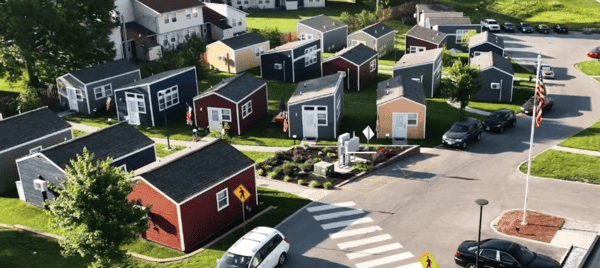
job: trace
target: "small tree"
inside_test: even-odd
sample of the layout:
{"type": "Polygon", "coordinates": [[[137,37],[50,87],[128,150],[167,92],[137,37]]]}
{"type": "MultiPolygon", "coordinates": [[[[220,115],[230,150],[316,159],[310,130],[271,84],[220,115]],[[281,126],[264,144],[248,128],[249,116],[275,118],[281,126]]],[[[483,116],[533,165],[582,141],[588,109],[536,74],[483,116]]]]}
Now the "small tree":
{"type": "Polygon", "coordinates": [[[56,192],[58,197],[54,200],[46,203],[49,207],[51,216],[50,223],[52,227],[64,230],[66,234],[59,242],[62,248],[61,253],[65,256],[72,256],[76,254],[83,256],[93,256],[96,260],[88,267],[112,267],[122,265],[126,260],[126,253],[120,246],[133,243],[139,234],[148,228],[148,211],[140,205],[140,200],[131,201],[127,200],[127,195],[132,191],[134,184],[130,179],[132,174],[110,165],[113,159],[95,160],[93,155],[85,147],[82,154],[77,156],[77,160],[71,160],[71,165],[65,168],[66,180],[62,180],[60,185],[50,185],[51,190],[56,192]]]}
{"type": "Polygon", "coordinates": [[[341,13],[340,16],[339,20],[344,23],[346,24],[350,24],[352,21],[353,17],[349,12],[345,11],[341,13]]]}
{"type": "Polygon", "coordinates": [[[468,47],[469,43],[471,37],[477,34],[478,33],[474,30],[470,30],[472,31],[469,31],[465,34],[462,37],[462,44],[460,44],[464,47],[468,47]]]}
{"type": "Polygon", "coordinates": [[[258,33],[265,37],[266,39],[270,41],[270,45],[271,47],[275,47],[281,45],[281,33],[278,28],[277,26],[273,27],[267,26],[267,27],[260,29],[252,28],[251,31],[252,32],[258,33]]]}
{"type": "Polygon", "coordinates": [[[356,16],[359,24],[359,28],[362,28],[369,25],[374,23],[377,19],[376,13],[365,10],[362,10],[361,13],[357,14],[356,16]]]}
{"type": "Polygon", "coordinates": [[[40,107],[43,105],[39,90],[36,89],[30,86],[27,86],[19,95],[17,99],[18,106],[18,110],[22,112],[23,112],[35,109],[40,107]]]}
{"type": "Polygon", "coordinates": [[[479,79],[480,72],[479,68],[475,66],[465,65],[460,61],[455,61],[449,71],[448,78],[444,80],[443,94],[448,97],[454,102],[460,102],[460,111],[459,120],[463,118],[465,108],[469,102],[469,96],[477,94],[481,88],[481,82],[479,79]]]}
{"type": "Polygon", "coordinates": [[[442,63],[443,67],[451,67],[453,63],[454,59],[454,58],[448,49],[444,46],[442,49],[443,54],[442,55],[442,63]]]}

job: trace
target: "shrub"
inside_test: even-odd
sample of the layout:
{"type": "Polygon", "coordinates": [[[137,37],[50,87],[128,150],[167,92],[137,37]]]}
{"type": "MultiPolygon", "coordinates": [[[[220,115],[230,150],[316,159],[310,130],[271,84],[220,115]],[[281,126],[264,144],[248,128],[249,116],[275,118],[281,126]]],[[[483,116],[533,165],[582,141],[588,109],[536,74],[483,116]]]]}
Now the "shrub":
{"type": "Polygon", "coordinates": [[[276,166],[278,167],[274,167],[272,170],[272,172],[273,172],[278,175],[284,175],[284,171],[283,166],[276,166]]]}
{"type": "Polygon", "coordinates": [[[314,180],[313,180],[309,183],[309,187],[314,188],[316,188],[320,186],[320,183],[318,181],[314,180]]]}
{"type": "Polygon", "coordinates": [[[288,182],[292,180],[293,180],[293,178],[289,176],[285,176],[283,179],[284,182],[288,182]]]}
{"type": "Polygon", "coordinates": [[[333,184],[332,183],[328,181],[329,182],[325,182],[323,185],[323,188],[329,190],[327,189],[331,189],[333,188],[333,184]]]}
{"type": "Polygon", "coordinates": [[[274,157],[276,156],[272,156],[267,158],[261,163],[268,165],[273,166],[277,164],[277,159],[274,157]]]}
{"type": "Polygon", "coordinates": [[[281,166],[284,174],[289,176],[293,176],[297,175],[300,170],[299,166],[293,163],[287,163],[281,166]]]}
{"type": "Polygon", "coordinates": [[[298,186],[299,185],[302,185],[306,182],[304,180],[300,179],[298,180],[297,181],[298,186]]]}
{"type": "Polygon", "coordinates": [[[19,94],[17,98],[18,108],[21,112],[23,112],[35,109],[40,107],[43,105],[41,97],[40,92],[38,89],[28,86],[19,94]]]}
{"type": "Polygon", "coordinates": [[[258,177],[259,176],[263,176],[265,172],[263,169],[258,169],[257,172],[258,177]]]}
{"type": "Polygon", "coordinates": [[[325,154],[321,151],[320,151],[316,154],[319,156],[321,156],[325,154]]]}
{"type": "Polygon", "coordinates": [[[321,161],[322,161],[322,159],[318,157],[316,157],[312,159],[313,161],[313,163],[317,163],[321,161]]]}
{"type": "Polygon", "coordinates": [[[300,154],[297,154],[293,156],[292,161],[296,163],[301,163],[305,161],[306,161],[306,157],[300,154]]]}
{"type": "Polygon", "coordinates": [[[322,152],[325,153],[331,152],[333,150],[329,147],[326,147],[322,149],[322,152]]]}
{"type": "Polygon", "coordinates": [[[374,167],[373,164],[367,163],[359,163],[352,166],[352,167],[357,170],[362,171],[366,171],[370,170],[374,167]]]}
{"type": "Polygon", "coordinates": [[[267,178],[271,179],[275,179],[275,178],[277,175],[277,173],[275,172],[270,172],[267,174],[267,178]]]}
{"type": "Polygon", "coordinates": [[[314,164],[315,163],[313,159],[309,159],[305,161],[304,164],[314,164]]]}
{"type": "Polygon", "coordinates": [[[314,164],[310,163],[304,163],[306,164],[302,164],[301,163],[300,168],[303,172],[307,173],[312,171],[314,167],[314,164]]]}
{"type": "Polygon", "coordinates": [[[272,171],[272,166],[270,165],[264,165],[263,168],[266,172],[268,172],[272,171]]]}
{"type": "Polygon", "coordinates": [[[373,163],[375,164],[386,161],[388,159],[393,156],[393,155],[390,150],[385,147],[378,150],[377,150],[376,154],[373,155],[373,163]]]}
{"type": "Polygon", "coordinates": [[[327,153],[327,157],[330,158],[335,158],[336,157],[336,153],[330,152],[331,153],[327,153]]]}

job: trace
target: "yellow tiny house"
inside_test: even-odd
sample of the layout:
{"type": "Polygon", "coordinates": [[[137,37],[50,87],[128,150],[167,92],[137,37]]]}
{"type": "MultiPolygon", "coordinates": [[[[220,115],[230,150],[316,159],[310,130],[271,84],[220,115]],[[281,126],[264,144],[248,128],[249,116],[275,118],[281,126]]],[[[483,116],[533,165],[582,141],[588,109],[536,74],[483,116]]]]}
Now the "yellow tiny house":
{"type": "Polygon", "coordinates": [[[426,100],[423,85],[419,82],[410,79],[406,79],[402,76],[397,76],[388,80],[378,83],[377,111],[378,119],[377,138],[389,138],[397,140],[416,139],[424,139],[426,126],[426,100]]]}
{"type": "Polygon", "coordinates": [[[262,52],[270,50],[270,42],[258,33],[249,33],[234,37],[217,41],[206,46],[207,60],[211,67],[223,72],[240,73],[246,70],[260,66],[260,56],[262,52]]]}

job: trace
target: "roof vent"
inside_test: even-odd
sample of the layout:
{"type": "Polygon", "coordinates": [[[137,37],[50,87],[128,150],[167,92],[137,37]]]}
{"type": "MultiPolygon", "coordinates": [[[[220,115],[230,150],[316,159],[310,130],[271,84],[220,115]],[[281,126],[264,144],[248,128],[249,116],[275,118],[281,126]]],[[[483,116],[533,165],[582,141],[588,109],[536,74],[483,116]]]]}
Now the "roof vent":
{"type": "Polygon", "coordinates": [[[326,29],[326,25],[323,25],[323,29],[326,29]]]}
{"type": "Polygon", "coordinates": [[[389,89],[386,89],[386,95],[389,95],[389,89]]]}
{"type": "Polygon", "coordinates": [[[377,30],[373,31],[376,33],[374,34],[377,34],[377,30]]]}
{"type": "Polygon", "coordinates": [[[304,87],[306,87],[306,83],[304,83],[304,87]]]}
{"type": "Polygon", "coordinates": [[[301,92],[300,90],[299,95],[302,95],[302,91],[301,92]]]}
{"type": "Polygon", "coordinates": [[[391,83],[387,82],[387,87],[391,86],[390,85],[390,84],[391,83]]]}

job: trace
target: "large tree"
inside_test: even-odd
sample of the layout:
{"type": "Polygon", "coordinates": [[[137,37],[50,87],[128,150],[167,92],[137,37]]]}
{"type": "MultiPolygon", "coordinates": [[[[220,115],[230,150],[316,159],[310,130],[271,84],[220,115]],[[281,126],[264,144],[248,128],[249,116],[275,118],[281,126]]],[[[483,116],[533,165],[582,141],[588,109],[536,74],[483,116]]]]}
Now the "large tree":
{"type": "Polygon", "coordinates": [[[459,120],[463,118],[465,108],[469,102],[469,97],[478,93],[482,86],[479,77],[481,70],[476,66],[463,64],[461,60],[457,60],[453,64],[448,73],[448,77],[444,79],[444,86],[441,92],[452,101],[455,102],[460,102],[460,111],[459,120]]]}
{"type": "Polygon", "coordinates": [[[51,215],[51,226],[65,230],[66,236],[58,242],[62,248],[61,253],[66,256],[78,254],[82,256],[91,256],[96,259],[89,267],[112,267],[123,263],[126,259],[126,252],[120,247],[135,241],[139,234],[148,228],[148,210],[140,206],[139,200],[130,201],[126,198],[135,184],[130,180],[132,174],[110,165],[113,159],[95,160],[94,155],[84,148],[83,152],[65,168],[66,179],[58,185],[52,185],[50,189],[59,195],[55,200],[47,202],[51,215]]]}

